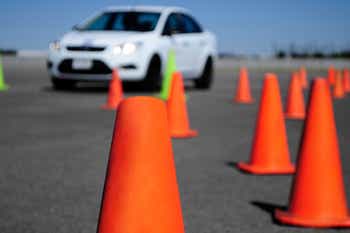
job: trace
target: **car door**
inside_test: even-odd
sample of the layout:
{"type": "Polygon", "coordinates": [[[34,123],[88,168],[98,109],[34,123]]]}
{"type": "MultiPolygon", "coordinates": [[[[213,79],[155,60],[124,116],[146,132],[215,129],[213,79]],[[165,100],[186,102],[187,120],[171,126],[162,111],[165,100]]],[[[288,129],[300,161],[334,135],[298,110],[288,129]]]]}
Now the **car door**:
{"type": "Polygon", "coordinates": [[[162,34],[163,39],[162,40],[162,44],[163,44],[162,48],[167,50],[172,48],[175,52],[176,62],[177,68],[185,77],[188,76],[190,64],[189,66],[188,61],[188,56],[187,45],[183,37],[184,33],[183,32],[183,28],[179,19],[179,13],[171,13],[168,17],[165,24],[162,34]]]}
{"type": "Polygon", "coordinates": [[[199,69],[201,63],[201,59],[203,59],[202,53],[203,53],[205,42],[202,29],[198,23],[190,16],[184,13],[180,13],[179,16],[180,23],[182,30],[180,42],[183,47],[186,59],[186,68],[188,76],[192,77],[198,76],[198,73],[201,72],[199,69]]]}

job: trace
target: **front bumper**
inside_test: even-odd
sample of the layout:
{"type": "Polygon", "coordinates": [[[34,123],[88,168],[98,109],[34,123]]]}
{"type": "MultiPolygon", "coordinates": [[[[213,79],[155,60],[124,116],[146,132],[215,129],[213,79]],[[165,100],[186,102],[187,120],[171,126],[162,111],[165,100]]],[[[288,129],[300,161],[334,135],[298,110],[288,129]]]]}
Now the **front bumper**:
{"type": "Polygon", "coordinates": [[[147,59],[143,54],[136,54],[132,56],[118,57],[114,57],[104,52],[72,52],[63,51],[59,52],[51,52],[48,57],[47,66],[49,72],[52,77],[59,79],[68,79],[80,81],[107,81],[111,79],[112,69],[117,68],[121,80],[132,81],[137,81],[145,78],[148,66],[147,59]],[[84,69],[80,70],[74,69],[72,64],[74,59],[88,59],[92,61],[92,67],[88,69],[84,69]]]}

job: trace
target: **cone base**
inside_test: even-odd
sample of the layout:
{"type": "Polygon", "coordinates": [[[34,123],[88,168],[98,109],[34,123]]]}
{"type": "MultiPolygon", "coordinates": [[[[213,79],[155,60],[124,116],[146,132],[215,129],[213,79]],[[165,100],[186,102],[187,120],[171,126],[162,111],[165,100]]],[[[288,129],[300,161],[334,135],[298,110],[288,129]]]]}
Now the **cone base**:
{"type": "Polygon", "coordinates": [[[324,218],[310,219],[306,219],[303,217],[296,216],[289,212],[280,210],[276,210],[275,213],[275,218],[279,221],[284,224],[290,225],[294,225],[304,227],[326,228],[337,227],[350,227],[350,216],[344,216],[344,219],[328,219],[324,218]]]}
{"type": "Polygon", "coordinates": [[[244,104],[250,104],[254,103],[254,99],[239,99],[235,98],[234,101],[234,102],[244,104]]]}
{"type": "Polygon", "coordinates": [[[198,132],[195,130],[188,129],[190,130],[183,132],[171,132],[171,137],[174,138],[190,138],[198,136],[198,132]]]}
{"type": "Polygon", "coordinates": [[[114,106],[106,104],[104,105],[103,106],[102,104],[101,109],[106,110],[116,110],[118,106],[119,105],[115,106],[114,106]]]}
{"type": "Polygon", "coordinates": [[[305,114],[303,113],[292,113],[294,114],[290,113],[286,113],[285,116],[286,118],[290,119],[301,120],[305,119],[305,114]]]}
{"type": "Polygon", "coordinates": [[[250,164],[242,162],[241,162],[237,164],[237,167],[242,171],[254,174],[261,174],[261,175],[265,174],[269,175],[268,174],[274,175],[272,174],[291,174],[295,173],[295,166],[292,164],[276,167],[264,167],[257,165],[250,164]]]}

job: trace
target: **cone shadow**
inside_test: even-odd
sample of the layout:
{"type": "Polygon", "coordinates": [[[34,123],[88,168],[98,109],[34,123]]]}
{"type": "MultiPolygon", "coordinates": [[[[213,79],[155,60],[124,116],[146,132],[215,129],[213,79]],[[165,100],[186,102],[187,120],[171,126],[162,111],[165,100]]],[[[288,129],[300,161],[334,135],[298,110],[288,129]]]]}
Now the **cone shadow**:
{"type": "Polygon", "coordinates": [[[227,161],[225,162],[226,166],[233,168],[237,169],[235,168],[237,168],[237,164],[239,163],[231,161],[227,161]]]}
{"type": "Polygon", "coordinates": [[[231,161],[227,161],[225,162],[226,166],[227,166],[234,169],[240,173],[248,175],[255,175],[257,174],[253,174],[246,171],[242,170],[238,168],[238,163],[240,162],[231,161]]]}
{"type": "MultiPolygon", "coordinates": [[[[254,177],[254,175],[258,176],[255,174],[253,174],[246,171],[242,170],[238,168],[238,162],[231,161],[227,161],[226,163],[225,161],[226,166],[227,166],[234,169],[240,173],[247,175],[253,175],[254,177]]],[[[266,176],[264,175],[258,175],[261,176],[266,176]]],[[[265,175],[268,176],[270,175],[265,175]]]]}
{"type": "Polygon", "coordinates": [[[238,166],[239,162],[231,161],[227,161],[226,160],[225,165],[231,168],[233,168],[239,172],[246,175],[255,176],[266,177],[277,176],[281,177],[282,176],[290,177],[292,175],[290,174],[262,174],[252,173],[241,169],[240,170],[238,166]]]}
{"type": "Polygon", "coordinates": [[[281,227],[286,228],[305,229],[318,229],[316,230],[323,229],[329,229],[336,230],[341,231],[339,230],[350,229],[347,227],[341,227],[343,226],[337,227],[328,227],[324,228],[310,227],[305,227],[296,225],[292,225],[284,224],[280,222],[277,221],[274,216],[276,208],[277,209],[281,210],[286,212],[287,208],[286,206],[278,205],[271,203],[264,202],[258,201],[252,201],[249,203],[270,215],[272,223],[281,227]]]}
{"type": "Polygon", "coordinates": [[[271,203],[264,202],[258,201],[251,201],[250,203],[254,206],[264,211],[265,212],[270,215],[272,223],[279,226],[283,226],[286,227],[286,225],[282,224],[275,219],[274,216],[274,211],[277,209],[287,210],[285,206],[278,205],[271,203]]]}

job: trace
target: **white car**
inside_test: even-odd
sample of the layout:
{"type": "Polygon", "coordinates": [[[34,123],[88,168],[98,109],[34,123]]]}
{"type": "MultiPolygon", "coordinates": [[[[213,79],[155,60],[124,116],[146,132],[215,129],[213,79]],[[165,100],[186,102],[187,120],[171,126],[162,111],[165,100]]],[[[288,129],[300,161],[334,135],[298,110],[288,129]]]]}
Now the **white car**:
{"type": "Polygon", "coordinates": [[[175,50],[177,69],[183,73],[184,78],[193,80],[197,88],[206,89],[210,87],[213,76],[214,63],[217,57],[217,45],[215,36],[202,28],[190,14],[185,9],[176,7],[152,7],[139,6],[135,7],[111,7],[106,9],[79,25],[73,27],[73,30],[64,35],[61,39],[50,44],[50,50],[47,64],[50,75],[52,79],[52,83],[55,88],[65,88],[74,86],[78,81],[110,81],[112,69],[117,68],[122,81],[139,81],[147,87],[153,89],[159,87],[166,65],[169,49],[175,50]]]}

